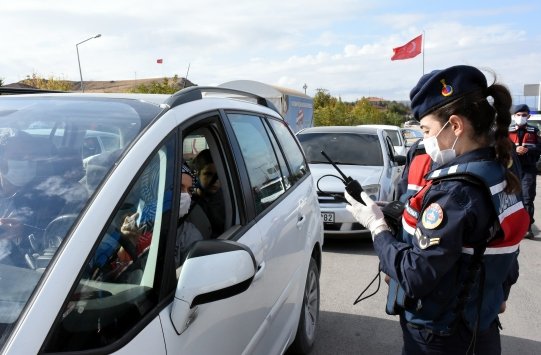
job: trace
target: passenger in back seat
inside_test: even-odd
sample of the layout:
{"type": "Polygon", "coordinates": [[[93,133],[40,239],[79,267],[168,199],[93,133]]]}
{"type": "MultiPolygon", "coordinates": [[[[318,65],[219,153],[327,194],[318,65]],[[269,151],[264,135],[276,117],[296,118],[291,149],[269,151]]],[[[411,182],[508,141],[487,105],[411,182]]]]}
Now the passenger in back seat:
{"type": "Polygon", "coordinates": [[[185,163],[182,167],[181,180],[181,196],[179,210],[179,221],[176,238],[175,251],[175,259],[177,268],[182,265],[192,244],[197,241],[210,238],[212,234],[211,224],[201,207],[197,204],[192,202],[192,194],[194,182],[194,175],[188,166],[185,163]]]}
{"type": "Polygon", "coordinates": [[[204,149],[193,159],[193,167],[197,174],[197,187],[194,193],[194,199],[203,209],[211,223],[212,229],[212,237],[216,238],[225,231],[225,205],[220,181],[218,178],[217,170],[213,160],[209,149],[204,149]]]}

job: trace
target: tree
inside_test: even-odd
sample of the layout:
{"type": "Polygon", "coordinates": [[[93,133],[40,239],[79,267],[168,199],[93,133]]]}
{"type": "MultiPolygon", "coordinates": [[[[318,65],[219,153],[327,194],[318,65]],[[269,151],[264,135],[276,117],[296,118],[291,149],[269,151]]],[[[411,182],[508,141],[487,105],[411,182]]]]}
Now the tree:
{"type": "Polygon", "coordinates": [[[407,118],[410,113],[410,109],[406,105],[395,102],[383,102],[383,104],[376,106],[364,97],[354,102],[344,102],[339,98],[332,97],[327,89],[317,89],[314,98],[314,125],[319,126],[342,125],[379,124],[387,124],[400,126],[407,118]]]}
{"type": "Polygon", "coordinates": [[[178,91],[185,86],[180,84],[186,82],[185,78],[180,79],[176,73],[172,79],[165,77],[163,78],[162,82],[158,82],[154,81],[148,84],[142,84],[138,85],[135,89],[130,90],[130,92],[137,93],[165,94],[172,94],[178,91]]]}
{"type": "Polygon", "coordinates": [[[0,78],[0,86],[3,86],[4,84],[4,79],[2,78],[0,78]]]}
{"type": "Polygon", "coordinates": [[[319,88],[317,90],[316,88],[316,93],[313,100],[314,102],[314,110],[319,109],[317,108],[324,107],[333,106],[337,101],[337,99],[331,96],[328,90],[319,88]]]}
{"type": "Polygon", "coordinates": [[[72,84],[68,81],[55,78],[51,75],[47,80],[36,73],[32,73],[32,75],[27,75],[26,79],[22,80],[22,83],[31,86],[35,88],[49,90],[68,91],[72,91],[72,84]]]}

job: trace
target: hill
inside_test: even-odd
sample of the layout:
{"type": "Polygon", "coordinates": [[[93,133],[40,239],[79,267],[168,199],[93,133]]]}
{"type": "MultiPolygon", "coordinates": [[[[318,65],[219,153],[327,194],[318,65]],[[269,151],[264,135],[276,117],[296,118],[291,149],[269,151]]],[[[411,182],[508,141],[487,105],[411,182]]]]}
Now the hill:
{"type": "MultiPolygon", "coordinates": [[[[159,83],[163,82],[164,78],[151,78],[147,79],[122,80],[100,81],[84,81],[84,88],[85,92],[98,92],[111,93],[128,92],[142,85],[149,85],[154,82],[159,83]]],[[[176,83],[175,83],[179,90],[185,87],[193,86],[194,83],[179,77],[176,83]]],[[[72,84],[74,92],[80,90],[80,82],[73,82],[72,84]]],[[[167,78],[172,85],[174,78],[167,78]]]]}
{"type": "MultiPolygon", "coordinates": [[[[114,93],[120,93],[129,92],[135,89],[141,85],[145,85],[149,86],[153,83],[163,83],[165,78],[149,78],[145,79],[123,80],[97,81],[84,81],[84,92],[91,92],[114,93]]],[[[184,78],[177,78],[176,84],[173,77],[168,78],[169,84],[176,85],[179,90],[185,87],[194,86],[195,84],[184,78]]],[[[4,87],[19,88],[29,88],[33,87],[23,80],[19,82],[6,85],[4,87]]],[[[81,86],[79,81],[65,81],[71,85],[71,91],[80,91],[81,86]]]]}

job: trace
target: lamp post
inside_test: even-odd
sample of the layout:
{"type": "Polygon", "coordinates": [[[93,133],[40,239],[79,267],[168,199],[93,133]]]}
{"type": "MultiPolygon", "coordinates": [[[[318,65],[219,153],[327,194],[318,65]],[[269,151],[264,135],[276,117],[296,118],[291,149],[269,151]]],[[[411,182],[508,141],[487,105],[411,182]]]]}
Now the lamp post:
{"type": "Polygon", "coordinates": [[[307,85],[306,82],[303,86],[304,92],[306,94],[307,85]]]}
{"type": "Polygon", "coordinates": [[[97,34],[97,35],[86,39],[76,44],[76,49],[77,53],[78,63],[80,75],[80,87],[82,92],[84,92],[83,79],[82,74],[80,61],[78,47],[79,45],[92,39],[101,37],[101,34],[97,34]]]}

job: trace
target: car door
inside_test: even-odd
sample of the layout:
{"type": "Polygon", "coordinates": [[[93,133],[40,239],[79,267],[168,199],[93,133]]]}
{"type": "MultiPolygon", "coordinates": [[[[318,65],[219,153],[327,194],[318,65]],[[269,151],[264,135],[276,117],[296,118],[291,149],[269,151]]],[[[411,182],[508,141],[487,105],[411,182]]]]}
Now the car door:
{"type": "MultiPolygon", "coordinates": [[[[240,152],[233,132],[224,130],[224,116],[215,111],[202,116],[186,118],[186,107],[181,106],[171,112],[180,121],[186,121],[180,127],[183,139],[183,157],[195,157],[204,148],[210,150],[225,198],[225,231],[218,236],[218,240],[232,240],[245,245],[253,253],[258,270],[248,288],[239,294],[219,300],[198,305],[192,311],[189,325],[184,329],[179,330],[171,320],[175,308],[171,304],[160,313],[167,348],[183,354],[234,354],[251,353],[267,330],[266,324],[273,305],[273,293],[278,292],[278,285],[272,284],[275,280],[269,276],[269,263],[268,244],[264,239],[265,231],[260,228],[260,224],[254,219],[252,195],[246,170],[242,163],[240,152]]],[[[185,269],[180,267],[180,279],[184,279],[185,269]]],[[[206,265],[217,270],[220,266],[206,265]]]]}
{"type": "Polygon", "coordinates": [[[254,115],[238,113],[229,113],[228,117],[242,153],[242,158],[247,170],[252,191],[258,228],[261,233],[265,247],[263,257],[264,281],[268,286],[266,296],[272,306],[265,322],[257,333],[259,338],[251,350],[255,353],[279,353],[284,350],[283,346],[296,328],[308,265],[309,227],[318,224],[313,221],[315,212],[309,206],[309,199],[313,194],[306,190],[311,187],[302,183],[307,172],[306,164],[301,152],[292,135],[281,120],[267,119],[254,115]],[[289,155],[283,154],[290,151],[289,155]]]}

